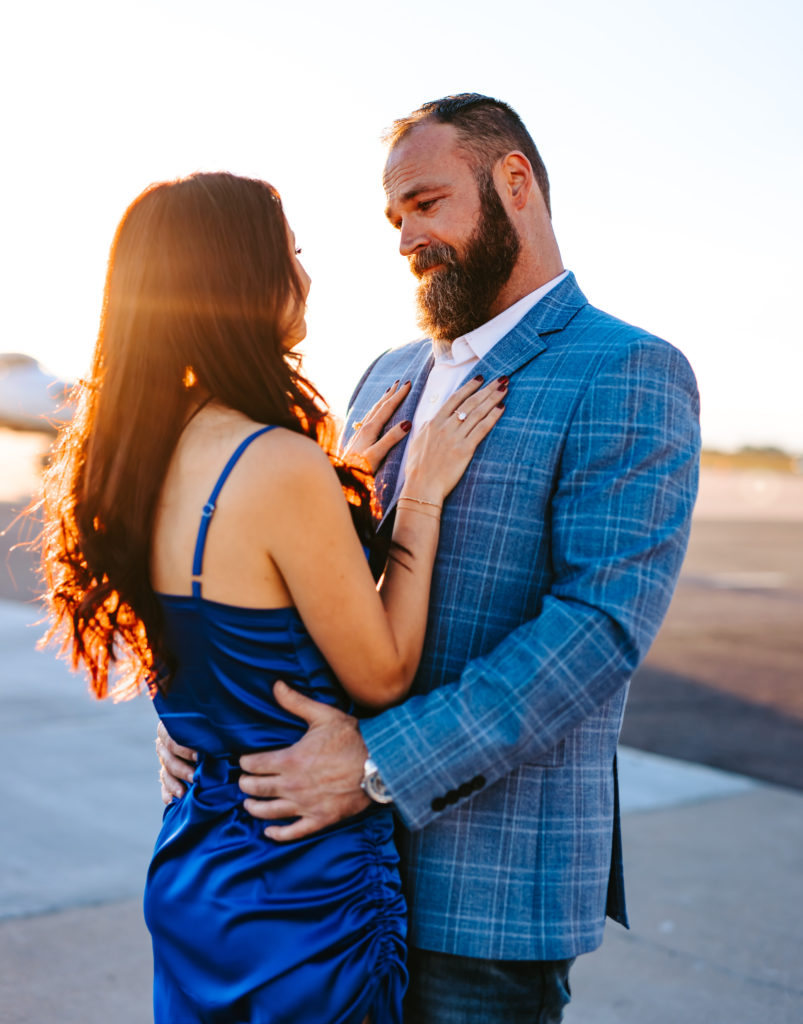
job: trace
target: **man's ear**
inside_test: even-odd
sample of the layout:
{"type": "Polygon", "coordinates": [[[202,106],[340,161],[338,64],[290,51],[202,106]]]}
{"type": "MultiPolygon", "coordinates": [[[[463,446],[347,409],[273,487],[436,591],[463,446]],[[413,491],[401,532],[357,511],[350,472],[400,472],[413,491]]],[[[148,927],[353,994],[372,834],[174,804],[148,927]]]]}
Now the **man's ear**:
{"type": "Polygon", "coordinates": [[[515,209],[520,210],[524,209],[530,196],[534,183],[534,177],[531,164],[525,155],[518,151],[512,151],[502,158],[497,167],[501,179],[499,184],[515,209]]]}

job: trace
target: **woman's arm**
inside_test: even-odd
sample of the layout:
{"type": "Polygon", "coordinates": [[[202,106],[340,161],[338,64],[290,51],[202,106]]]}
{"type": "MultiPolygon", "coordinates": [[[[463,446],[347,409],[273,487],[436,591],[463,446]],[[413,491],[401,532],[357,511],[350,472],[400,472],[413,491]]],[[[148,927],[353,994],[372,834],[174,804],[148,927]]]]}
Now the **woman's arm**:
{"type": "Polygon", "coordinates": [[[406,695],[419,662],[425,632],[431,575],[438,541],[442,501],[460,479],[476,448],[502,414],[498,381],[481,390],[477,380],[461,388],[410,444],[405,485],[397,507],[393,540],[397,543],[378,595],[337,479],[324,453],[306,438],[284,434],[278,472],[266,479],[260,508],[265,517],[265,545],[315,643],[350,696],[364,706],[382,709],[406,695]]]}

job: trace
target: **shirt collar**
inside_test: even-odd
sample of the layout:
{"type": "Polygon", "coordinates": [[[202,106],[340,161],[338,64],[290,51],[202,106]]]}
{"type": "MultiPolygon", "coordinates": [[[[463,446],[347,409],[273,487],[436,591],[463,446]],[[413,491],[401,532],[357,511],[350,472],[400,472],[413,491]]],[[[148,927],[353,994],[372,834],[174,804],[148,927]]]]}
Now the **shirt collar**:
{"type": "Polygon", "coordinates": [[[510,332],[539,301],[568,275],[569,271],[564,271],[553,279],[526,295],[489,321],[470,332],[454,340],[450,351],[437,357],[436,362],[457,365],[484,358],[497,342],[510,332]]]}

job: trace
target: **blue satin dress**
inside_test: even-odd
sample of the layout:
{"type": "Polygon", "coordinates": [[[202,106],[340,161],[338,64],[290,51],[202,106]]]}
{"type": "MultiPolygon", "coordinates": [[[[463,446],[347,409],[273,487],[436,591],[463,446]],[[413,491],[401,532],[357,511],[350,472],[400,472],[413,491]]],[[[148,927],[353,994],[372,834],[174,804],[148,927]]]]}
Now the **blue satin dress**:
{"type": "Polygon", "coordinates": [[[195,551],[192,596],[162,596],[167,644],[179,662],[167,696],[155,696],[156,709],[174,739],[199,751],[199,762],[187,794],[167,807],[147,877],[144,905],[154,951],[154,1014],[156,1024],[361,1024],[368,1014],[373,1024],[402,1024],[402,998],[407,979],[405,964],[406,907],[401,891],[391,812],[377,805],[312,837],[280,844],[263,836],[265,824],[244,811],[237,758],[245,752],[286,747],[304,735],[306,724],[282,709],[272,698],[272,683],[280,678],[313,699],[350,711],[351,705],[293,607],[257,609],[219,603],[202,598],[200,582],[206,534],[221,487],[242,452],[266,427],[248,437],[229,460],[203,512],[195,551]]]}

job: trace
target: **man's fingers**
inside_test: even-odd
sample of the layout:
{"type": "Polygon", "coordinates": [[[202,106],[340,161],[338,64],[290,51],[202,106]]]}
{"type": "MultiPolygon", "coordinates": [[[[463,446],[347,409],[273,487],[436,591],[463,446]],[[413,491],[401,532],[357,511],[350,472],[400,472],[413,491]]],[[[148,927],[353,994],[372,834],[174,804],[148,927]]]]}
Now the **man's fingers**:
{"type": "Polygon", "coordinates": [[[174,741],[170,735],[161,719],[159,719],[157,725],[157,747],[159,742],[173,757],[192,762],[197,762],[197,754],[195,750],[181,745],[174,741]]]}
{"type": "Polygon", "coordinates": [[[284,818],[295,818],[298,814],[298,807],[289,800],[275,799],[268,799],[264,800],[251,798],[243,800],[243,808],[253,817],[265,820],[272,820],[284,818]]]}
{"type": "Polygon", "coordinates": [[[319,701],[310,699],[279,680],[274,684],[273,693],[276,700],[283,708],[305,721],[310,725],[323,724],[330,718],[343,716],[343,712],[319,701]]]}
{"type": "MultiPolygon", "coordinates": [[[[187,758],[173,756],[172,748],[167,746],[159,735],[156,741],[156,749],[158,758],[166,774],[184,782],[191,783],[193,779],[195,766],[194,762],[189,762],[187,758]]],[[[188,750],[189,754],[195,756],[194,751],[188,750]]],[[[183,751],[188,748],[178,747],[183,751]]]]}
{"type": "Polygon", "coordinates": [[[253,770],[245,765],[246,759],[257,759],[263,755],[257,754],[245,755],[239,760],[244,772],[237,780],[241,791],[250,797],[255,797],[261,800],[269,800],[279,795],[278,790],[280,776],[276,770],[270,770],[271,766],[264,764],[264,760],[258,764],[253,766],[257,770],[253,770]],[[267,771],[263,770],[267,767],[267,771]]]}
{"type": "Polygon", "coordinates": [[[168,805],[172,802],[173,798],[181,799],[185,792],[185,787],[180,781],[167,773],[162,766],[159,773],[160,781],[161,797],[164,804],[168,805]]]}
{"type": "Polygon", "coordinates": [[[242,789],[245,782],[248,787],[247,791],[252,795],[261,797],[271,795],[260,790],[265,780],[277,775],[281,770],[281,766],[286,757],[285,750],[265,751],[246,754],[240,757],[239,764],[244,773],[239,780],[242,789]]]}
{"type": "Polygon", "coordinates": [[[275,841],[281,842],[285,842],[302,838],[315,833],[322,827],[321,823],[311,819],[302,818],[290,824],[282,826],[270,826],[264,830],[265,836],[275,841]]]}

